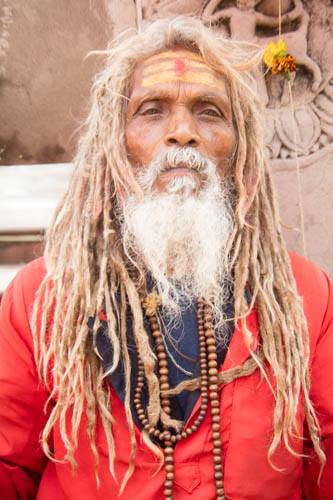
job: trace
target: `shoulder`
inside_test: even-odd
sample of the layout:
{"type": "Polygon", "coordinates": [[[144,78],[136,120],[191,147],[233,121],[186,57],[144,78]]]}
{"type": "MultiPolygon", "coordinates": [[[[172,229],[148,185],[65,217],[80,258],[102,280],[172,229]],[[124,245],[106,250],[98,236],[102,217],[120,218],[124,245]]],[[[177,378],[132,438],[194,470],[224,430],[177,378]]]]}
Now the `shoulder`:
{"type": "Polygon", "coordinates": [[[326,274],[317,266],[310,261],[294,253],[289,253],[291,266],[299,293],[302,296],[315,296],[319,298],[325,298],[328,292],[329,280],[326,274]]]}
{"type": "Polygon", "coordinates": [[[19,311],[28,317],[30,314],[36,293],[46,273],[44,258],[42,257],[34,260],[22,268],[17,274],[9,285],[3,296],[1,307],[8,307],[10,306],[19,311]]]}
{"type": "Polygon", "coordinates": [[[291,266],[295,279],[298,292],[303,302],[304,309],[309,329],[311,340],[316,343],[322,335],[326,332],[333,322],[333,285],[329,278],[321,269],[311,262],[304,258],[296,254],[290,253],[291,266]]]}

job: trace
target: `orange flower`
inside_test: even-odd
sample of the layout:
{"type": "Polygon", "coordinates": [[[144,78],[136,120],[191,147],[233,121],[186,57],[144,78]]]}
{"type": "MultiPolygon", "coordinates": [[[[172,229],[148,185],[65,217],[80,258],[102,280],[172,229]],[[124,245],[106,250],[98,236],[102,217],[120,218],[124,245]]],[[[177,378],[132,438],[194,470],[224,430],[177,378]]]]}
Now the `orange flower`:
{"type": "Polygon", "coordinates": [[[297,67],[295,58],[287,52],[287,47],[285,42],[282,38],[276,43],[272,41],[268,43],[264,52],[263,59],[267,67],[271,70],[273,74],[282,74],[288,78],[290,77],[290,73],[296,71],[297,67]]]}

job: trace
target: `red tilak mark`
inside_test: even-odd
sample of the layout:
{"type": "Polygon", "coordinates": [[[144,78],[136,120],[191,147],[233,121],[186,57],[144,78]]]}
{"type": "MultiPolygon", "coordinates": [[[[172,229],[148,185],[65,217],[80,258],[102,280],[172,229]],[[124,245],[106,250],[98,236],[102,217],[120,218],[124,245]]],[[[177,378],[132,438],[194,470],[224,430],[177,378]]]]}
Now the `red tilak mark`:
{"type": "Polygon", "coordinates": [[[174,65],[175,71],[178,76],[182,76],[185,74],[186,70],[186,65],[184,60],[179,58],[176,58],[174,62],[174,65]]]}

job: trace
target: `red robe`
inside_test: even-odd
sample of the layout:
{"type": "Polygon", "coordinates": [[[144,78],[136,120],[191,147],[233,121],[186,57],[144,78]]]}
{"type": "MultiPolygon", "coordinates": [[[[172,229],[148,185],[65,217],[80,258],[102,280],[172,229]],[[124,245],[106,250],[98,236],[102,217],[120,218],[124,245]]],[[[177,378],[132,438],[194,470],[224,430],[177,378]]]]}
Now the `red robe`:
{"type": "MultiPolygon", "coordinates": [[[[272,436],[272,417],[274,399],[265,381],[261,381],[257,369],[252,375],[238,379],[220,389],[222,455],[226,498],[234,500],[333,500],[333,288],[326,276],[312,264],[293,254],[291,261],[299,292],[303,299],[310,334],[311,350],[311,396],[321,424],[322,443],[327,455],[327,462],[319,487],[317,483],[318,465],[315,456],[310,460],[293,456],[281,445],[274,458],[274,462],[283,472],[275,471],[267,462],[267,452],[272,436]]],[[[108,467],[107,446],[100,420],[98,421],[96,437],[100,460],[101,487],[96,487],[93,458],[86,430],[86,420],[84,415],[79,431],[78,446],[75,456],[78,463],[78,472],[73,476],[69,464],[54,463],[46,459],[39,445],[40,433],[48,418],[42,411],[49,394],[37,378],[29,323],[34,295],[45,272],[43,259],[38,259],[25,267],[9,286],[2,300],[0,316],[0,499],[78,500],[117,499],[119,486],[113,480],[108,467]]],[[[175,470],[174,500],[209,500],[215,498],[213,471],[211,429],[211,418],[209,410],[205,419],[197,432],[176,444],[174,457],[175,470]]],[[[140,431],[136,429],[137,442],[136,469],[121,498],[141,500],[163,500],[164,468],[158,472],[156,458],[142,441],[140,431]]],[[[115,471],[120,483],[127,468],[130,447],[124,407],[113,390],[111,405],[115,421],[113,431],[116,449],[115,471]]],[[[220,370],[225,370],[243,363],[249,356],[240,329],[236,329],[231,341],[228,353],[220,370]]],[[[55,457],[61,459],[65,452],[57,425],[53,432],[53,446],[55,457]]],[[[248,324],[252,332],[254,349],[258,342],[256,312],[252,311],[248,318],[248,324]]],[[[307,439],[294,441],[294,447],[300,452],[307,451],[307,439]]],[[[187,424],[191,425],[200,407],[200,397],[187,424]]],[[[304,420],[303,410],[299,410],[299,420],[302,427],[304,420]]]]}

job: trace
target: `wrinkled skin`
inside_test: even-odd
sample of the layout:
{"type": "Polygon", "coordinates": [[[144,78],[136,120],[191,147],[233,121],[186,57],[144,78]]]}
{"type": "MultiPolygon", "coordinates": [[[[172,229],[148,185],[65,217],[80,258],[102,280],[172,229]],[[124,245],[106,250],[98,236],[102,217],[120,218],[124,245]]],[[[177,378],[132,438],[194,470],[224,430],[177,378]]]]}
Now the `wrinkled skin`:
{"type": "MultiPolygon", "coordinates": [[[[127,114],[126,139],[128,156],[136,174],[146,167],[159,154],[174,146],[196,148],[201,153],[216,163],[218,174],[222,180],[230,163],[230,159],[235,148],[236,136],[232,118],[232,107],[223,78],[206,65],[199,71],[201,79],[207,79],[207,84],[196,81],[198,73],[192,72],[193,81],[181,81],[181,76],[177,82],[177,75],[174,80],[166,75],[164,79],[160,76],[171,72],[162,73],[156,70],[156,61],[148,59],[138,65],[133,76],[132,89],[129,99],[127,114]],[[144,71],[150,71],[162,80],[145,86],[144,71]]],[[[164,172],[159,175],[154,186],[157,191],[162,192],[173,177],[179,175],[192,175],[200,185],[200,180],[197,173],[189,169],[185,165],[164,172]]],[[[181,58],[190,64],[193,53],[183,50],[170,51],[172,58],[181,58]]]]}

